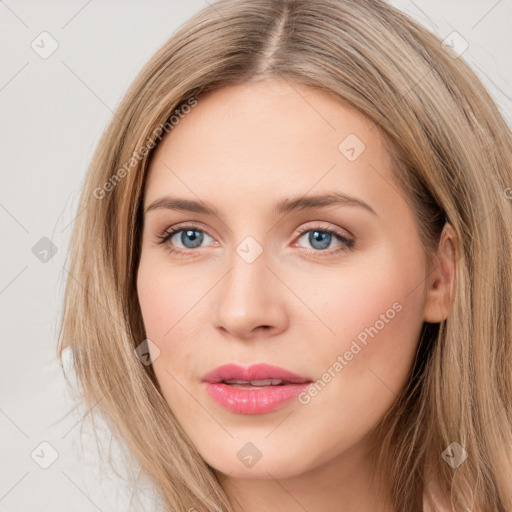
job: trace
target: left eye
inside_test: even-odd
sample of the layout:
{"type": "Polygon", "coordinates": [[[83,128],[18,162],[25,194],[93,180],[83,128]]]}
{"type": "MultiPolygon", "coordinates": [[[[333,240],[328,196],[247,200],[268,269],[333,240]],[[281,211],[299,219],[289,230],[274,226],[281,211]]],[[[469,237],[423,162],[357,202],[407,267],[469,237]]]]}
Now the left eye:
{"type": "Polygon", "coordinates": [[[313,247],[319,251],[323,251],[329,248],[333,240],[338,240],[341,244],[341,250],[352,247],[353,241],[343,236],[334,230],[323,228],[316,228],[303,230],[299,240],[303,238],[307,235],[307,240],[313,247]]]}

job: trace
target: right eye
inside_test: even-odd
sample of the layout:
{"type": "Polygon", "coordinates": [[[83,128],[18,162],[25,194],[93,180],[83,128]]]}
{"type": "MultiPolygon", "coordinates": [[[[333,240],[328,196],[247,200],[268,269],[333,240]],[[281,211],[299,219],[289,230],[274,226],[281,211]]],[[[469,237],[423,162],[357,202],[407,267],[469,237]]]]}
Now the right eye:
{"type": "Polygon", "coordinates": [[[205,231],[194,225],[186,225],[184,226],[178,226],[167,229],[163,234],[157,237],[161,239],[157,244],[167,245],[170,252],[183,254],[193,250],[198,247],[200,247],[202,242],[205,240],[205,236],[212,238],[205,231]],[[179,241],[183,246],[176,248],[176,243],[179,241]]]}

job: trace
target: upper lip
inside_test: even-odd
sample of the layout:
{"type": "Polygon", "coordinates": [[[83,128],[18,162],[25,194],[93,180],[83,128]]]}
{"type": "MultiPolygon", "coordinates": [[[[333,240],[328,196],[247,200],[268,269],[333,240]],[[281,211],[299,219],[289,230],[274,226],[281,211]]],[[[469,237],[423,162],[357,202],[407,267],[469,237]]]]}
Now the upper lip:
{"type": "Polygon", "coordinates": [[[302,383],[313,382],[310,378],[298,375],[292,372],[277,366],[262,363],[245,367],[235,364],[228,364],[222,365],[203,375],[202,382],[217,383],[226,380],[236,380],[249,381],[271,379],[279,379],[285,382],[294,383],[302,383]]]}

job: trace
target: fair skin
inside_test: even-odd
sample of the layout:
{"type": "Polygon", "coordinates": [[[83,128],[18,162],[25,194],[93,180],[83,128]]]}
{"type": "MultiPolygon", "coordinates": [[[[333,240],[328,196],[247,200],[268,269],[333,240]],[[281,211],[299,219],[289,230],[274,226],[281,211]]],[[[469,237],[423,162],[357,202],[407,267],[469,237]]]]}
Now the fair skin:
{"type": "Polygon", "coordinates": [[[159,208],[145,212],[137,289],[147,336],[161,352],[152,362],[164,398],[205,461],[219,473],[221,484],[238,512],[314,510],[318,512],[392,511],[388,493],[378,495],[368,479],[373,460],[369,448],[370,435],[405,383],[413,361],[423,321],[440,323],[449,313],[454,264],[450,232],[442,237],[436,265],[431,269],[420,241],[413,211],[395,183],[385,145],[371,122],[359,113],[307,87],[274,79],[252,84],[225,87],[199,99],[197,106],[161,141],[151,162],[144,198],[144,208],[168,195],[211,204],[219,215],[159,208]],[[349,349],[353,340],[387,314],[386,319],[363,347],[307,405],[295,400],[274,412],[252,416],[225,410],[206,393],[201,378],[204,373],[224,363],[270,363],[317,380],[349,349]],[[340,192],[365,202],[375,213],[358,205],[336,204],[278,214],[272,211],[279,199],[340,192]],[[350,134],[355,134],[367,148],[352,162],[337,147],[350,134]],[[248,235],[255,239],[263,251],[251,264],[237,254],[237,247],[248,235]],[[250,441],[263,455],[251,468],[242,463],[236,453],[250,441]],[[351,248],[322,229],[334,229],[355,242],[351,248]],[[162,245],[159,239],[171,226],[185,228],[162,245]],[[199,244],[185,234],[191,228],[202,240],[199,244]],[[319,230],[327,248],[310,236],[319,230]],[[184,251],[184,255],[169,253],[169,247],[184,251]]]}

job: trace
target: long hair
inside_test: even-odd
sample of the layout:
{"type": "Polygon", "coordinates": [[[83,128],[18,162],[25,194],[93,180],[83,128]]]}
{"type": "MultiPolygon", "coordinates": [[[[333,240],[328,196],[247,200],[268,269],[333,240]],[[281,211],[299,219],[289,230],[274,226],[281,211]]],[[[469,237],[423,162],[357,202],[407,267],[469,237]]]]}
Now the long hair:
{"type": "Polygon", "coordinates": [[[141,363],[134,351],[146,338],[135,286],[141,248],[142,214],[141,205],[149,163],[158,141],[200,102],[203,94],[224,86],[275,77],[320,91],[366,115],[384,138],[393,161],[393,171],[414,212],[427,256],[433,254],[444,225],[449,222],[457,236],[455,285],[451,313],[441,324],[423,324],[416,357],[407,384],[375,431],[380,435],[375,460],[379,468],[385,468],[392,484],[392,497],[396,510],[422,510],[422,495],[429,497],[432,483],[455,511],[482,510],[509,511],[512,504],[512,132],[499,109],[466,61],[418,23],[383,0],[217,0],[190,19],[159,49],[134,80],[100,140],[87,173],[69,249],[69,268],[57,356],[68,346],[85,403],[108,418],[171,509],[221,512],[234,510],[213,469],[201,457],[162,397],[152,366],[141,363]],[[443,454],[455,447],[468,456],[459,466],[447,463],[443,454]]]}

